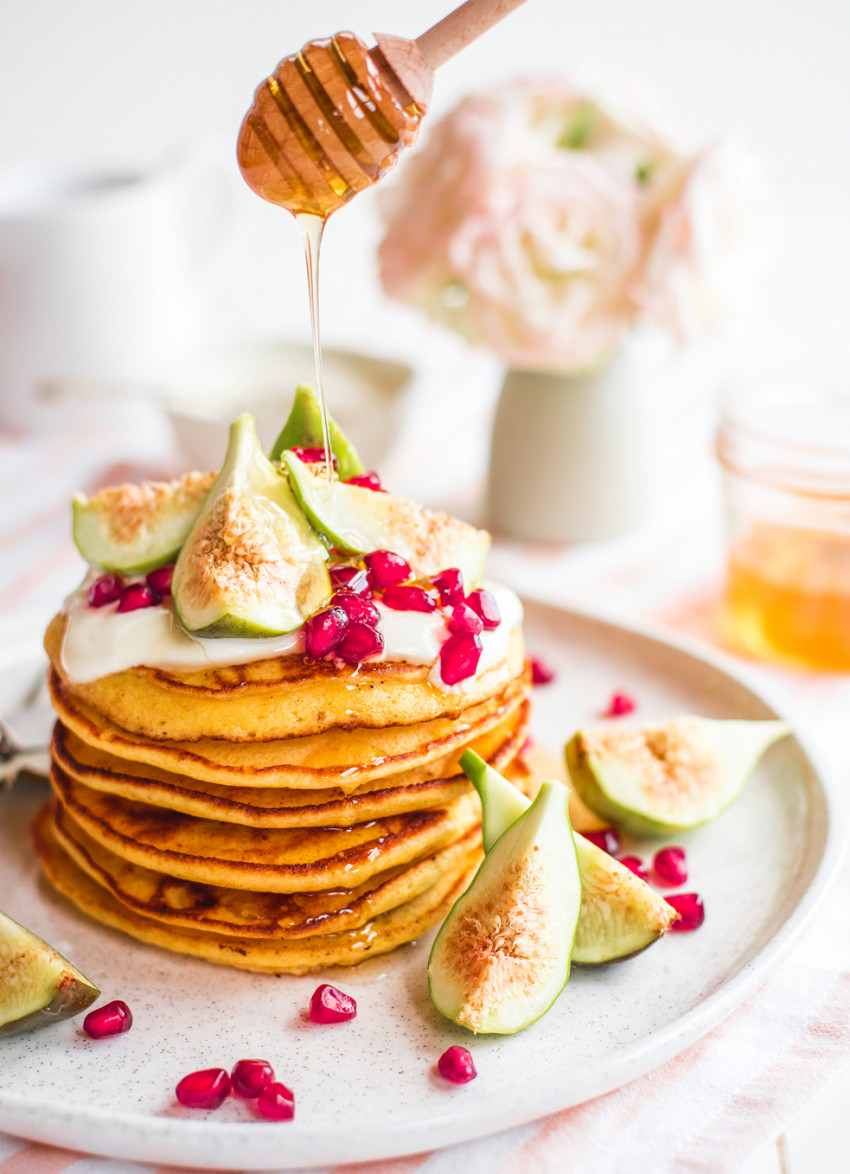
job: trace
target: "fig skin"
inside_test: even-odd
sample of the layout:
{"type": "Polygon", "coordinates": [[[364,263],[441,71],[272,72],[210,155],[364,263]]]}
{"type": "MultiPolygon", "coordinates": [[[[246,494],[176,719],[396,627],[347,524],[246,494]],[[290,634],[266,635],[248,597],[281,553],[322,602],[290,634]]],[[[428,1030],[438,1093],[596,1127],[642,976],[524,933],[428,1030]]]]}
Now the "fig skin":
{"type": "MultiPolygon", "coordinates": [[[[321,406],[314,390],[307,385],[299,385],[296,389],[292,408],[290,414],[269,455],[270,461],[280,461],[284,451],[297,446],[305,448],[324,448],[324,436],[322,424],[321,406]]],[[[328,414],[328,427],[332,452],[337,462],[337,469],[340,480],[344,481],[364,473],[365,468],[354,446],[333,418],[328,414]]]]}

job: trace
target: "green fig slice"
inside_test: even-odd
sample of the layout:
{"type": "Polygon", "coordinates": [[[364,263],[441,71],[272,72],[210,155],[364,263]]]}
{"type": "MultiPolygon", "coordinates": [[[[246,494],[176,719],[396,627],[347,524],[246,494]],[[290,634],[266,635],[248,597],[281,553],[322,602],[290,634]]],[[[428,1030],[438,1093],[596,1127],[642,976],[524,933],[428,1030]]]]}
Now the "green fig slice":
{"type": "Polygon", "coordinates": [[[767,747],[791,732],[783,721],[716,720],[684,715],[657,726],[636,727],[620,724],[577,732],[566,746],[566,759],[571,781],[585,803],[600,816],[638,835],[669,836],[699,826],[714,818],[737,798],[767,747]]]}
{"type": "Polygon", "coordinates": [[[568,793],[562,782],[544,781],[535,800],[491,848],[467,891],[458,899],[440,930],[432,948],[428,969],[430,996],[438,1012],[474,1033],[512,1034],[530,1025],[549,1009],[567,982],[581,899],[581,885],[568,812],[568,793]]]}
{"type": "Polygon", "coordinates": [[[385,549],[399,554],[407,560],[418,575],[426,577],[450,567],[458,567],[463,573],[467,590],[480,582],[490,544],[490,535],[447,514],[426,510],[413,501],[334,480],[328,483],[323,468],[305,464],[292,453],[284,452],[282,458],[294,493],[310,522],[335,548],[357,555],[385,549]]]}
{"type": "MultiPolygon", "coordinates": [[[[576,964],[596,965],[623,959],[644,950],[666,932],[677,918],[677,912],[646,883],[607,853],[574,830],[574,839],[581,881],[581,907],[571,960],[576,964]]],[[[504,832],[530,805],[530,801],[509,781],[491,767],[473,751],[465,751],[459,763],[478,792],[482,806],[482,827],[484,848],[487,853],[504,832]]]]}
{"type": "Polygon", "coordinates": [[[49,945],[0,911],[0,1037],[34,1029],[72,1017],[90,1006],[100,994],[100,990],[67,960],[49,945]]]}
{"type": "Polygon", "coordinates": [[[91,497],[78,493],[73,500],[73,537],[79,551],[88,563],[106,570],[128,573],[145,573],[174,560],[194,524],[215,478],[215,473],[190,472],[181,478],[168,482],[146,482],[142,484],[124,484],[100,490],[91,497]]]}
{"type": "MultiPolygon", "coordinates": [[[[296,446],[307,448],[313,447],[324,448],[324,438],[320,403],[314,390],[306,385],[300,385],[296,388],[292,410],[270,453],[270,460],[279,461],[283,452],[296,446]]],[[[332,453],[336,457],[339,477],[343,482],[364,472],[364,466],[355,448],[333,418],[329,414],[328,423],[332,453]]]]}
{"type": "Polygon", "coordinates": [[[224,465],[176,561],[172,589],[176,611],[185,630],[202,637],[266,637],[292,632],[317,610],[331,592],[327,566],[328,552],[296,504],[286,479],[261,451],[252,415],[244,414],[233,424],[224,465]]]}

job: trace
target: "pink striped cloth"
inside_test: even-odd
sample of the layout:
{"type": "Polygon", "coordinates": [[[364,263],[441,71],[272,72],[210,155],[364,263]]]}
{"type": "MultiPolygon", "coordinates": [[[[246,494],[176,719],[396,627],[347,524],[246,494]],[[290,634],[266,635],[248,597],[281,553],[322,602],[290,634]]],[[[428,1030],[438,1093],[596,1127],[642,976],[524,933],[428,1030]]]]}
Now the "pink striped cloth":
{"type": "MultiPolygon", "coordinates": [[[[333,1174],[455,1174],[561,1174],[606,1174],[628,1169],[663,1174],[713,1174],[742,1170],[850,1064],[850,938],[845,929],[850,899],[850,870],[846,867],[813,924],[769,981],[709,1035],[654,1071],[609,1094],[540,1121],[446,1150],[363,1165],[333,1167],[333,1174]]],[[[722,575],[722,539],[716,477],[710,456],[711,410],[708,401],[691,401],[667,411],[668,442],[660,468],[661,490],[655,515],[641,531],[620,541],[563,552],[496,542],[490,573],[527,593],[565,604],[589,604],[631,622],[650,620],[714,643],[713,619],[722,575]]],[[[70,412],[57,430],[40,435],[0,433],[0,549],[3,553],[0,604],[7,610],[22,604],[52,606],[78,581],[81,565],[69,537],[68,501],[75,488],[89,489],[118,479],[173,473],[181,465],[161,420],[151,408],[70,412]]],[[[466,407],[442,400],[452,415],[452,429],[431,402],[383,471],[392,487],[472,517],[479,497],[487,428],[488,397],[472,398],[466,407]],[[432,458],[439,443],[439,469],[432,458]]],[[[832,771],[850,782],[850,745],[843,734],[850,705],[850,677],[797,674],[747,666],[806,733],[832,771]]],[[[84,1156],[0,1135],[0,1174],[126,1174],[151,1168],[130,1162],[84,1156]]]]}

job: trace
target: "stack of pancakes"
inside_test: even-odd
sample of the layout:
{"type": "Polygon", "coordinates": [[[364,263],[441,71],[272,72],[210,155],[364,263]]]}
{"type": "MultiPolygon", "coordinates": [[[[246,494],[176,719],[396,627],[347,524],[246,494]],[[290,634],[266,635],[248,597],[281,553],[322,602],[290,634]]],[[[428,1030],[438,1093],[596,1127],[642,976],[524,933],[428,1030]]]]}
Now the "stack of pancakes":
{"type": "Polygon", "coordinates": [[[60,615],[47,631],[51,694],[58,716],[52,748],[52,798],[36,819],[36,849],[52,884],[92,917],[148,943],[255,971],[301,973],[324,966],[353,964],[412,940],[441,920],[468,884],[481,858],[480,805],[456,762],[465,748],[472,747],[499,770],[509,769],[526,739],[529,681],[519,630],[513,633],[506,658],[456,691],[437,690],[428,681],[429,666],[390,662],[348,668],[291,655],[230,667],[180,673],[142,666],[80,684],[69,681],[60,662],[65,620],[60,615]]]}

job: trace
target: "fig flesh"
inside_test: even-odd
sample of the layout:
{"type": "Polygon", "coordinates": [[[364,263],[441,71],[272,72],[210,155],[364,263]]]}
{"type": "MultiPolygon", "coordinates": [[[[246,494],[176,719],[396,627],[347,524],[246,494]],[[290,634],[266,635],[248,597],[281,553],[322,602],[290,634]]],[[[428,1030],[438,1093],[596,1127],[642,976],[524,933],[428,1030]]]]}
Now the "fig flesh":
{"type": "Polygon", "coordinates": [[[328,553],[294,500],[285,477],[270,462],[260,449],[252,416],[244,414],[233,424],[224,465],[177,559],[171,588],[178,617],[186,630],[202,637],[264,637],[287,633],[299,627],[329,597],[328,553]]]}
{"type": "Polygon", "coordinates": [[[716,720],[683,715],[658,726],[631,727],[620,723],[578,732],[566,746],[566,759],[571,781],[586,804],[600,816],[637,835],[672,836],[710,821],[737,798],[767,747],[791,732],[783,721],[716,720]]]}
{"type": "Polygon", "coordinates": [[[146,573],[174,560],[194,524],[215,478],[215,473],[191,472],[174,481],[119,485],[101,490],[90,497],[78,493],[73,500],[73,537],[79,551],[89,564],[108,570],[129,573],[146,573]]]}
{"type": "Polygon", "coordinates": [[[351,554],[361,555],[378,550],[390,550],[406,559],[418,576],[427,577],[451,567],[461,569],[467,591],[480,581],[490,544],[490,535],[446,514],[428,511],[411,500],[335,481],[328,484],[323,467],[305,464],[290,452],[283,452],[282,459],[294,494],[311,523],[335,548],[351,554]]]}
{"type": "MultiPolygon", "coordinates": [[[[646,883],[611,856],[579,833],[573,832],[581,882],[581,907],[571,961],[577,964],[596,965],[623,959],[643,950],[665,933],[677,918],[676,911],[646,883]]],[[[530,805],[529,800],[512,784],[472,751],[465,751],[459,764],[476,788],[482,803],[482,827],[485,852],[489,852],[500,836],[530,805]]]]}
{"type": "Polygon", "coordinates": [[[0,911],[0,1037],[34,1029],[72,1017],[89,1007],[101,992],[66,959],[46,943],[0,911]]]}
{"type": "MultiPolygon", "coordinates": [[[[320,403],[313,389],[306,385],[300,385],[296,388],[292,410],[270,453],[271,461],[280,461],[283,452],[296,446],[307,448],[324,448],[324,436],[320,403]]],[[[328,415],[328,425],[332,451],[336,459],[339,478],[343,481],[364,472],[364,466],[355,448],[332,417],[328,415]]]]}
{"type": "Polygon", "coordinates": [[[435,1007],[448,1018],[475,1033],[512,1034],[530,1025],[550,1008],[567,981],[581,898],[579,874],[569,817],[567,790],[561,782],[543,782],[537,797],[491,848],[468,889],[456,902],[434,941],[428,968],[430,994],[435,1007]]]}

